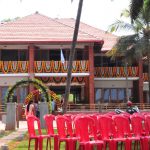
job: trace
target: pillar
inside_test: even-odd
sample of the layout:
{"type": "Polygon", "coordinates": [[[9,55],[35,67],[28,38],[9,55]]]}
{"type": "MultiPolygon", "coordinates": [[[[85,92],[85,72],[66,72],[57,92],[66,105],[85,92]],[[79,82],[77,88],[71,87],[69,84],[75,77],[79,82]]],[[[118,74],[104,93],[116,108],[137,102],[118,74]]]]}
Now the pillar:
{"type": "Polygon", "coordinates": [[[16,103],[7,103],[7,109],[6,122],[6,126],[5,130],[15,130],[16,128],[16,103]]]}
{"type": "Polygon", "coordinates": [[[141,58],[139,61],[139,88],[138,86],[139,90],[138,89],[139,92],[139,101],[140,103],[144,103],[143,96],[143,61],[141,58]]]}
{"type": "Polygon", "coordinates": [[[40,117],[41,127],[42,129],[45,128],[45,122],[43,118],[43,117],[46,113],[47,115],[49,111],[48,110],[48,106],[47,102],[40,102],[39,109],[40,107],[40,117]]]}
{"type": "MultiPolygon", "coordinates": [[[[33,45],[29,45],[29,71],[28,69],[29,74],[29,78],[32,79],[34,78],[34,55],[35,47],[33,45]]],[[[29,88],[29,92],[30,92],[34,89],[33,85],[30,85],[29,88]]]]}
{"type": "Polygon", "coordinates": [[[89,74],[90,72],[89,79],[89,100],[90,108],[92,108],[92,104],[94,104],[94,59],[93,46],[89,46],[88,48],[89,60],[89,74]]]}

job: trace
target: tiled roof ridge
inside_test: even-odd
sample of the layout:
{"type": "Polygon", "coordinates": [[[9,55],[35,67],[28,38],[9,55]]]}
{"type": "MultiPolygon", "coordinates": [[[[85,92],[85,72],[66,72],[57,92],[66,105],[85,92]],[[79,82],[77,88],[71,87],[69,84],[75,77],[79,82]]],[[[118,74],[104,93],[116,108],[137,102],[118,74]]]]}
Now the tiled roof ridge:
{"type": "Polygon", "coordinates": [[[90,25],[83,22],[82,23],[95,29],[107,34],[112,35],[110,36],[118,37],[118,36],[111,33],[103,30],[90,25]]]}
{"type": "MultiPolygon", "coordinates": [[[[115,38],[119,37],[118,36],[111,33],[98,28],[92,26],[83,22],[80,22],[83,24],[90,27],[100,31],[101,32],[102,32],[109,35],[113,36],[115,38]]],[[[79,30],[82,31],[82,32],[92,36],[96,38],[97,38],[99,37],[95,36],[92,34],[86,32],[81,29],[79,30]]],[[[61,19],[67,19],[68,21],[68,19],[72,20],[76,20],[73,18],[63,18],[59,19],[56,19],[61,21],[61,19]]],[[[68,26],[69,26],[69,25],[68,24],[68,26]]],[[[103,38],[103,37],[102,36],[102,38],[103,38]]]]}
{"type": "MultiPolygon", "coordinates": [[[[93,34],[90,34],[80,29],[80,27],[79,27],[79,32],[86,33],[87,35],[91,36],[99,40],[103,40],[98,38],[97,36],[94,36],[93,34]]],[[[70,27],[74,29],[75,27],[69,25],[64,23],[62,23],[60,19],[54,19],[54,21],[64,25],[70,27]],[[59,22],[58,20],[60,20],[59,22]]],[[[64,19],[73,19],[73,18],[64,18],[64,19]]],[[[80,23],[83,23],[83,22],[80,22],[80,23]]],[[[63,19],[62,17],[61,19],[63,19]]],[[[53,18],[52,18],[53,19],[53,18]]],[[[75,19],[74,19],[75,20],[75,19]]],[[[80,25],[79,26],[80,26],[80,25]]]]}

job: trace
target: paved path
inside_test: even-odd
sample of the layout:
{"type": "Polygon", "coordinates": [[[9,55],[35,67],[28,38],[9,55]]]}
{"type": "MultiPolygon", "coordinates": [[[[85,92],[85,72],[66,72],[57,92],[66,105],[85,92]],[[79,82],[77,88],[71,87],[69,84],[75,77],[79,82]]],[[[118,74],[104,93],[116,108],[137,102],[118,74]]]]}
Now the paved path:
{"type": "MultiPolygon", "coordinates": [[[[14,139],[18,138],[18,140],[22,138],[23,138],[23,136],[27,130],[27,126],[26,121],[20,121],[19,125],[19,129],[15,129],[17,130],[8,135],[1,138],[0,139],[0,149],[1,147],[1,146],[6,145],[14,139]]],[[[5,124],[3,124],[0,120],[0,130],[5,130],[5,124]]]]}

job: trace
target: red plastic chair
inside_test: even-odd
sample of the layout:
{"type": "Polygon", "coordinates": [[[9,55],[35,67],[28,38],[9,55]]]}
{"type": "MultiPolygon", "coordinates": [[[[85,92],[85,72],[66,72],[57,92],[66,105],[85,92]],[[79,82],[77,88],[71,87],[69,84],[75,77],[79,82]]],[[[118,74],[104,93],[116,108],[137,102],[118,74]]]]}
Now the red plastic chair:
{"type": "Polygon", "coordinates": [[[48,147],[49,135],[42,135],[40,123],[40,120],[36,117],[33,115],[28,115],[26,119],[27,119],[27,123],[29,138],[28,150],[30,149],[30,146],[31,140],[35,140],[35,150],[38,150],[39,147],[39,150],[42,150],[43,146],[43,139],[47,138],[45,139],[47,139],[47,143],[46,150],[48,147]],[[36,130],[35,127],[35,123],[37,124],[38,130],[38,135],[35,130],[36,130]]]}
{"type": "Polygon", "coordinates": [[[64,116],[59,115],[55,117],[57,126],[57,130],[59,138],[58,141],[59,145],[59,149],[60,147],[61,142],[65,142],[66,144],[66,145],[65,149],[68,150],[75,150],[76,148],[76,144],[78,140],[78,138],[73,136],[72,123],[68,118],[64,116]]]}
{"type": "MultiPolygon", "coordinates": [[[[47,134],[48,134],[50,138],[50,142],[51,144],[51,137],[55,138],[54,139],[54,149],[56,150],[60,149],[58,147],[58,134],[55,134],[54,129],[54,128],[53,124],[55,120],[55,116],[51,114],[46,114],[48,115],[44,115],[45,125],[46,123],[47,134]]],[[[50,144],[50,149],[51,149],[51,145],[50,144]]]]}
{"type": "Polygon", "coordinates": [[[119,140],[115,140],[116,134],[115,126],[113,121],[112,118],[111,116],[110,118],[110,116],[106,114],[106,115],[99,116],[98,119],[98,123],[100,131],[100,134],[99,139],[103,140],[104,142],[104,149],[106,150],[107,146],[109,146],[109,149],[112,150],[116,150],[117,148],[117,142],[121,141],[119,140]]]}
{"type": "Polygon", "coordinates": [[[141,144],[142,150],[148,150],[149,148],[149,143],[148,145],[149,141],[148,143],[149,139],[149,136],[146,136],[146,129],[145,131],[146,127],[145,129],[144,117],[141,115],[135,115],[137,114],[133,115],[130,116],[132,128],[132,133],[133,133],[135,137],[139,137],[141,141],[141,144]]]}
{"type": "Polygon", "coordinates": [[[98,121],[97,116],[98,118],[99,114],[89,114],[88,116],[92,118],[92,120],[93,118],[95,122],[95,126],[96,134],[99,134],[100,132],[98,125],[98,121]]]}
{"type": "Polygon", "coordinates": [[[145,115],[145,127],[146,133],[149,137],[150,133],[150,115],[145,115]]]}
{"type": "Polygon", "coordinates": [[[117,137],[118,138],[123,138],[127,139],[125,141],[125,146],[126,148],[124,149],[131,150],[132,148],[132,141],[136,142],[135,143],[139,142],[140,144],[140,138],[138,137],[133,136],[132,132],[131,134],[130,121],[128,116],[116,115],[112,117],[114,118],[113,119],[116,127],[117,137]]]}
{"type": "Polygon", "coordinates": [[[96,125],[94,119],[90,118],[92,117],[86,116],[79,116],[75,118],[75,124],[76,132],[77,132],[76,134],[79,138],[80,142],[79,140],[79,149],[83,149],[82,148],[85,150],[92,150],[94,146],[98,146],[97,147],[98,150],[102,150],[104,142],[101,140],[97,140],[95,129],[96,125]],[[92,133],[93,137],[91,138],[90,134],[91,135],[92,133]]]}

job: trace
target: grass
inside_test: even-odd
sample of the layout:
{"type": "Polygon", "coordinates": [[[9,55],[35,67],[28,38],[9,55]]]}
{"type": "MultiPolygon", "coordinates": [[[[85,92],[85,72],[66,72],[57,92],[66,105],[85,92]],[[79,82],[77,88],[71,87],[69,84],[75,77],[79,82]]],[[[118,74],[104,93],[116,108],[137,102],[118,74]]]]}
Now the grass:
{"type": "MultiPolygon", "coordinates": [[[[28,150],[28,133],[26,133],[23,140],[21,141],[19,141],[16,139],[12,141],[8,144],[9,149],[12,150],[28,150]]],[[[34,140],[32,140],[31,143],[30,149],[33,150],[34,150],[34,143],[35,145],[34,140]]],[[[43,144],[43,149],[46,149],[46,139],[44,139],[43,144]]],[[[64,150],[65,148],[65,143],[62,143],[61,146],[61,150],[64,150]]],[[[53,149],[54,141],[52,137],[51,144],[52,149],[53,149]]],[[[41,131],[43,132],[41,133],[46,134],[46,131],[44,130],[41,131]]]]}
{"type": "MultiPolygon", "coordinates": [[[[12,150],[28,150],[28,134],[26,131],[26,133],[23,140],[21,141],[19,141],[16,139],[12,141],[8,144],[9,149],[12,150]]],[[[34,140],[32,140],[31,143],[30,149],[33,150],[34,150],[34,143],[35,145],[34,140]]],[[[64,142],[62,143],[61,144],[60,150],[65,150],[65,143],[64,142]]],[[[46,149],[46,139],[44,139],[43,144],[43,149],[46,149]]],[[[52,137],[51,144],[52,149],[54,149],[54,141],[52,137]]],[[[118,150],[121,150],[120,143],[120,141],[118,145],[118,150]]],[[[43,132],[41,133],[46,134],[46,130],[45,129],[41,131],[43,132]]],[[[132,149],[134,149],[133,146],[132,149]]],[[[140,148],[137,149],[140,150],[140,148]]],[[[77,147],[79,146],[78,144],[77,147]]]]}

